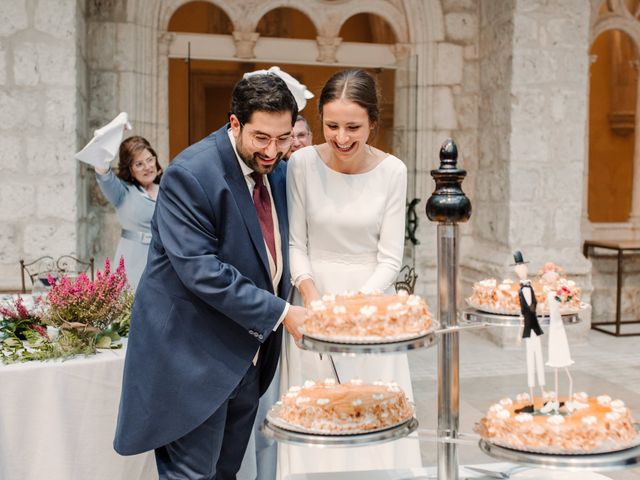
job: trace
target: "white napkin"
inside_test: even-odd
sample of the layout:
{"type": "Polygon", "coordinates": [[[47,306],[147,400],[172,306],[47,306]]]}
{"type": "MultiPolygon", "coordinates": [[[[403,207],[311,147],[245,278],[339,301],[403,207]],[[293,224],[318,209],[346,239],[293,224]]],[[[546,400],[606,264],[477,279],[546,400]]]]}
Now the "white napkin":
{"type": "Polygon", "coordinates": [[[282,79],[287,85],[293,95],[298,107],[298,111],[302,111],[306,105],[307,100],[313,98],[314,94],[303,84],[302,84],[291,75],[283,71],[278,66],[273,66],[267,70],[261,70],[245,73],[242,78],[247,78],[255,75],[273,73],[282,79]]]}
{"type": "Polygon", "coordinates": [[[128,116],[126,112],[121,112],[119,115],[106,125],[96,130],[92,139],[85,147],[73,156],[78,160],[87,163],[95,167],[108,168],[110,163],[117,154],[121,142],[123,138],[125,129],[130,130],[131,126],[128,120],[128,116]]]}

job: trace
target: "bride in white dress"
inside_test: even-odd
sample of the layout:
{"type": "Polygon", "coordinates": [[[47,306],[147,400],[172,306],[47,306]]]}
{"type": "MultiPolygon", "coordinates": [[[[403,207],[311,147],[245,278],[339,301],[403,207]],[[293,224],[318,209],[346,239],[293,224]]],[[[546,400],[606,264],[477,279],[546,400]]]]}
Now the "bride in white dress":
{"type": "MultiPolygon", "coordinates": [[[[319,101],[325,144],[306,147],[294,154],[288,164],[287,184],[290,233],[290,262],[292,278],[306,305],[325,294],[364,290],[393,291],[393,284],[401,266],[403,256],[407,170],[402,160],[368,145],[367,141],[378,120],[378,102],[375,81],[363,70],[337,72],[324,86],[319,101]]],[[[280,480],[289,474],[302,473],[420,467],[421,463],[418,438],[413,437],[370,447],[321,449],[303,446],[279,445],[278,468],[280,480]]],[[[396,381],[412,400],[412,391],[407,354],[398,355],[332,356],[341,382],[356,378],[366,381],[396,381]]],[[[300,350],[289,337],[285,342],[282,365],[283,388],[333,376],[328,357],[300,350]]]]}

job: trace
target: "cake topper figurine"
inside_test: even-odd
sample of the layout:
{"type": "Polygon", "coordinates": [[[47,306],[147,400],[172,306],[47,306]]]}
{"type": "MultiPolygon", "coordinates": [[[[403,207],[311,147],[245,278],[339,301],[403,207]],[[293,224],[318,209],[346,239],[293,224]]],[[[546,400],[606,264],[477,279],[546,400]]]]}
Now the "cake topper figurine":
{"type": "Polygon", "coordinates": [[[560,305],[565,302],[571,299],[571,292],[566,287],[562,286],[557,290],[547,292],[547,303],[550,314],[550,323],[548,343],[548,362],[545,364],[555,369],[555,389],[557,397],[544,406],[544,410],[554,410],[557,414],[563,405],[559,400],[558,369],[564,368],[569,380],[569,401],[566,406],[569,411],[573,410],[574,405],[571,399],[573,399],[573,383],[571,375],[567,367],[574,363],[571,357],[569,346],[560,311],[560,305]]]}
{"type": "Polygon", "coordinates": [[[531,404],[521,408],[516,411],[518,413],[533,413],[535,409],[533,392],[534,390],[536,377],[542,393],[542,398],[545,399],[546,395],[544,388],[545,384],[544,366],[543,361],[540,337],[543,333],[537,318],[536,310],[537,306],[537,302],[534,291],[528,278],[528,270],[527,263],[523,259],[523,254],[519,251],[515,251],[513,255],[515,264],[513,264],[515,272],[520,280],[519,297],[521,315],[524,325],[522,337],[525,341],[527,370],[527,378],[530,395],[531,404]]]}

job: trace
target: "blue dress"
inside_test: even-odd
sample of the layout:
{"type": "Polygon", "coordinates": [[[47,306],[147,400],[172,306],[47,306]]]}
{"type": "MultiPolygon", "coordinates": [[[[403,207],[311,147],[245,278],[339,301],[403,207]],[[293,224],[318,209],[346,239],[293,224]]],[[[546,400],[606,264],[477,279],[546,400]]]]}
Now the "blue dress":
{"type": "Polygon", "coordinates": [[[122,255],[124,259],[126,272],[129,283],[134,291],[136,289],[147,262],[148,249],[151,236],[150,224],[154,211],[156,203],[142,188],[124,181],[115,175],[110,169],[107,173],[103,174],[96,173],[97,182],[102,192],[108,200],[115,208],[122,229],[126,231],[123,235],[131,237],[140,237],[135,239],[121,237],[112,264],[116,265],[122,255]]]}

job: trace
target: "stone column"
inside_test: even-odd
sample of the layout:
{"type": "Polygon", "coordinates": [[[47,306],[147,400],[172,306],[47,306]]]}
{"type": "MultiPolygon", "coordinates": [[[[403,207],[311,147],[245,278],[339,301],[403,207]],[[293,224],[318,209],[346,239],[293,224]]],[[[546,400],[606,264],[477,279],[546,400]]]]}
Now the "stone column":
{"type": "Polygon", "coordinates": [[[255,58],[254,50],[257,41],[259,37],[259,33],[253,32],[234,31],[232,33],[236,49],[235,57],[242,59],[250,59],[255,58]]]}
{"type": "MultiPolygon", "coordinates": [[[[588,50],[589,18],[583,14],[589,5],[583,0],[564,1],[562,11],[550,4],[534,2],[480,0],[480,81],[479,162],[475,189],[473,242],[467,243],[467,256],[463,256],[468,292],[471,281],[490,276],[501,278],[513,276],[510,265],[513,250],[521,250],[530,262],[532,276],[547,261],[555,261],[589,293],[590,289],[590,263],[583,258],[581,251],[582,236],[581,227],[587,158],[585,137],[587,130],[588,50]]],[[[586,321],[581,327],[574,327],[569,334],[587,334],[589,326],[586,321]]]]}
{"type": "Polygon", "coordinates": [[[640,60],[634,60],[633,65],[638,73],[638,77],[636,81],[636,105],[634,118],[635,126],[633,134],[634,136],[634,150],[633,173],[632,199],[630,216],[629,221],[632,225],[634,238],[636,239],[640,238],[640,114],[640,60]]]}
{"type": "Polygon", "coordinates": [[[0,175],[2,183],[0,198],[0,290],[12,290],[20,287],[19,259],[33,260],[43,255],[84,254],[79,249],[78,205],[79,193],[79,164],[73,157],[79,146],[78,133],[84,130],[82,123],[86,110],[86,69],[83,56],[85,18],[84,3],[73,0],[43,1],[14,0],[0,3],[0,96],[0,175]]]}
{"type": "Polygon", "coordinates": [[[339,37],[332,37],[318,36],[316,38],[318,50],[318,54],[317,61],[325,63],[334,63],[338,60],[336,58],[337,50],[343,39],[339,37]]]}

